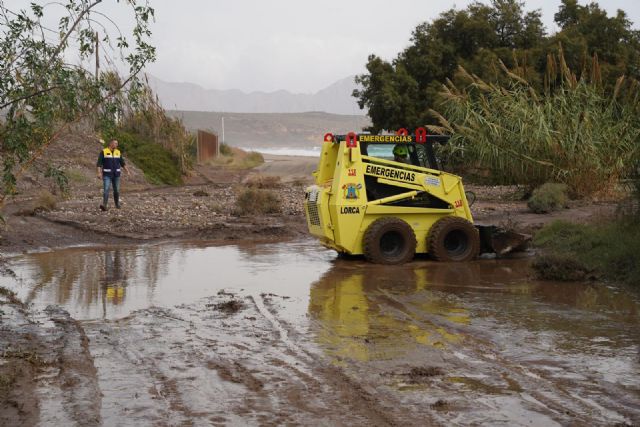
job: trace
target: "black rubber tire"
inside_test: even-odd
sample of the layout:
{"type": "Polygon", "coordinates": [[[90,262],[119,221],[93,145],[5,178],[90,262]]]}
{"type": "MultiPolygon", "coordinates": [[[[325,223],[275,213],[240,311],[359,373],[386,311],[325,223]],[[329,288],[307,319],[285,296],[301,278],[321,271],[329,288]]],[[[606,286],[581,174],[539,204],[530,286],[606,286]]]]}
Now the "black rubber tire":
{"type": "Polygon", "coordinates": [[[480,251],[480,239],[478,230],[466,219],[451,216],[442,218],[435,223],[429,231],[427,238],[427,244],[429,253],[431,257],[439,261],[449,261],[462,262],[471,260],[477,257],[480,251]]]}
{"type": "Polygon", "coordinates": [[[367,229],[364,236],[364,254],[366,259],[374,263],[391,265],[407,263],[412,260],[415,255],[417,241],[412,228],[403,220],[393,217],[386,217],[375,220],[367,229]]]}

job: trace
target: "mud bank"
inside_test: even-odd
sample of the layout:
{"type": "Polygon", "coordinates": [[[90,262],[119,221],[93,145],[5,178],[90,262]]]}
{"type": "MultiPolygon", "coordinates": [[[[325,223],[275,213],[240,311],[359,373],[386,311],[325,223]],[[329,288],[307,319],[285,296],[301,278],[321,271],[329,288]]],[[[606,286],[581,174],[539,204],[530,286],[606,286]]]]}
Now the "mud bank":
{"type": "Polygon", "coordinates": [[[33,312],[27,312],[22,305],[5,299],[0,304],[3,313],[0,331],[0,348],[3,363],[0,367],[0,425],[100,425],[101,398],[93,358],[88,349],[88,341],[84,330],[76,320],[72,319],[66,311],[55,306],[33,312]]]}
{"type": "Polygon", "coordinates": [[[122,196],[122,209],[111,208],[107,213],[98,209],[102,199],[94,193],[77,194],[72,199],[58,202],[54,209],[46,211],[37,208],[37,196],[16,198],[7,203],[4,212],[7,223],[0,237],[0,250],[5,254],[25,251],[60,248],[78,245],[122,244],[171,240],[184,240],[198,238],[209,240],[281,240],[306,235],[306,224],[302,210],[303,188],[299,185],[284,184],[280,187],[272,189],[279,197],[283,214],[271,215],[245,216],[235,213],[236,187],[220,184],[206,184],[179,187],[150,189],[126,192],[122,196]]]}

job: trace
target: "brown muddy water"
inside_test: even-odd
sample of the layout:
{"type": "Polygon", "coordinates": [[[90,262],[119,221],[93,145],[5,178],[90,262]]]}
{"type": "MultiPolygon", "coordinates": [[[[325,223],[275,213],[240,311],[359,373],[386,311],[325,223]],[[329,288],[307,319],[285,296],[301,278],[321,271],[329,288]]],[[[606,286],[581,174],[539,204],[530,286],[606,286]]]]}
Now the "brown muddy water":
{"type": "MultiPolygon", "coordinates": [[[[464,264],[446,264],[420,260],[398,267],[372,265],[359,260],[337,260],[334,254],[307,241],[219,246],[201,243],[169,243],[122,248],[79,248],[15,257],[8,261],[17,278],[0,276],[0,285],[14,290],[36,310],[56,303],[78,320],[87,336],[97,379],[91,400],[80,412],[100,425],[285,425],[634,425],[640,423],[640,298],[637,292],[597,283],[557,283],[532,280],[527,260],[480,260],[464,264]]],[[[43,380],[39,390],[41,424],[82,423],[76,408],[70,411],[52,389],[51,381],[43,380]]]]}

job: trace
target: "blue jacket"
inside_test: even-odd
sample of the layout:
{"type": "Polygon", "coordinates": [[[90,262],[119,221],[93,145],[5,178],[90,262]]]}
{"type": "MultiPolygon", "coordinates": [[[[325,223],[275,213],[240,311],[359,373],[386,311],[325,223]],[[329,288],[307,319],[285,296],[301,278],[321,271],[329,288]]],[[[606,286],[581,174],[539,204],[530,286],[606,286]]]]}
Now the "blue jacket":
{"type": "Polygon", "coordinates": [[[123,157],[118,149],[112,150],[108,147],[103,149],[100,153],[97,164],[98,167],[102,167],[103,176],[119,177],[121,173],[121,167],[125,167],[125,162],[123,157]]]}

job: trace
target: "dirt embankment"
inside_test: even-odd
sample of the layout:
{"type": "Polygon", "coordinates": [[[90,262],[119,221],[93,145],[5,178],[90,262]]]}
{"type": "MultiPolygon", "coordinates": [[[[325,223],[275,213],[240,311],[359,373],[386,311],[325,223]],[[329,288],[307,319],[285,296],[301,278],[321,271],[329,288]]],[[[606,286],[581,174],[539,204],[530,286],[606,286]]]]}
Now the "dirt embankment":
{"type": "Polygon", "coordinates": [[[143,185],[135,181],[136,176],[122,176],[121,209],[116,209],[111,198],[108,212],[103,212],[98,208],[102,202],[100,181],[94,177],[89,178],[92,182],[72,188],[72,196],[65,200],[45,195],[40,191],[28,190],[6,203],[3,212],[7,224],[0,237],[0,250],[6,254],[37,249],[62,247],[81,244],[113,244],[150,241],[164,239],[177,239],[198,238],[219,240],[255,240],[296,237],[306,231],[302,203],[305,181],[291,175],[284,174],[283,182],[272,184],[269,189],[279,197],[282,213],[267,215],[246,215],[236,210],[236,198],[244,186],[243,182],[259,172],[243,170],[230,170],[219,167],[207,166],[196,169],[186,185],[178,187],[162,187],[143,185]]]}

